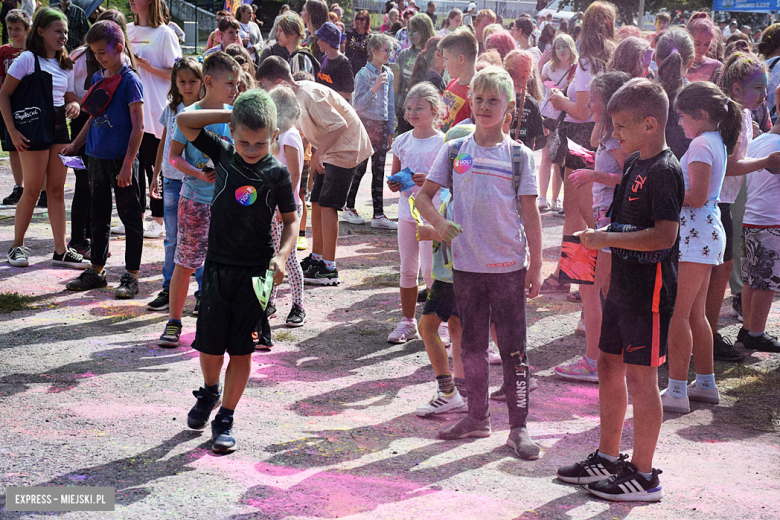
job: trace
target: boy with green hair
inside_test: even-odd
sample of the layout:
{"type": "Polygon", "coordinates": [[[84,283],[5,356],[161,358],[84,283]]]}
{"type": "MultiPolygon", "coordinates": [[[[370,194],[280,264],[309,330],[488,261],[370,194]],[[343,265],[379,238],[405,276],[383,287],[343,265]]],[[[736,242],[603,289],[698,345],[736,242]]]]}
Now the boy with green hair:
{"type": "Polygon", "coordinates": [[[195,110],[182,112],[177,118],[178,129],[196,148],[212,159],[215,171],[215,193],[212,206],[200,312],[193,348],[199,351],[204,386],[193,393],[198,400],[188,414],[188,426],[194,429],[205,428],[212,410],[223,404],[212,423],[212,451],[219,453],[233,452],[236,444],[232,431],[234,411],[245,389],[251,370],[251,355],[255,349],[252,336],[260,320],[268,320],[253,289],[253,278],[264,278],[267,272],[272,270],[275,286],[283,282],[286,259],[295,245],[298,232],[298,219],[289,171],[268,152],[277,134],[275,106],[267,93],[260,90],[251,90],[237,97],[232,110],[195,110]],[[278,206],[284,224],[279,251],[275,256],[270,227],[278,206]],[[205,130],[206,126],[228,122],[234,145],[205,130]],[[224,396],[219,383],[225,352],[231,355],[225,377],[224,396]]]}

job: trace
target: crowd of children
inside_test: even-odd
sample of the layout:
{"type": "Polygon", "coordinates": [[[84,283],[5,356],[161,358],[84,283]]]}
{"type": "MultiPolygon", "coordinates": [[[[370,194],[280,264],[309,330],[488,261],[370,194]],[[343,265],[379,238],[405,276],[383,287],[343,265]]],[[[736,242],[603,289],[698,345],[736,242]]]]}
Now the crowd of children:
{"type": "MultiPolygon", "coordinates": [[[[42,7],[33,19],[15,9],[4,19],[12,42],[0,48],[0,105],[16,188],[4,203],[16,203],[14,239],[7,257],[13,267],[27,267],[30,253],[23,240],[44,184],[54,243],[53,265],[84,269],[66,288],[76,291],[105,287],[113,197],[126,239],[125,268],[115,296],[135,298],[145,238],[165,236],[162,290],[146,308],[170,313],[159,346],[178,347],[191,275],[197,277],[195,349],[199,352],[203,381],[187,419],[189,428],[204,429],[211,419],[214,452],[234,451],[233,416],[250,376],[252,352],[272,347],[269,326],[277,311],[277,287],[287,279],[293,303],[284,323],[292,328],[305,325],[304,284],[338,286],[339,211],[350,224],[365,224],[355,208],[359,184],[370,165],[374,228],[397,230],[401,318],[386,339],[393,344],[422,338],[437,384],[435,396],[415,410],[419,417],[459,411],[468,415],[437,432],[445,440],[491,435],[490,399],[506,401],[510,430],[506,443],[520,459],[535,460],[541,452],[527,425],[532,389],[526,337],[526,300],[547,291],[569,292],[562,266],[543,281],[541,212],[553,210],[565,217],[564,235],[573,235],[593,256],[592,281],[570,297],[582,301],[585,353],[553,370],[559,377],[599,383],[601,429],[598,448],[583,460],[557,470],[558,478],[608,500],[656,501],[665,494],[653,461],[664,412],[690,413],[690,402],[719,403],[714,360],[741,361],[737,348],[780,353],[780,342],[766,332],[767,318],[780,278],[780,179],[780,128],[767,101],[768,66],[744,44],[724,48],[722,34],[706,13],[694,13],[685,28],[661,28],[647,40],[637,31],[615,31],[616,7],[597,0],[583,14],[579,41],[548,20],[535,32],[532,18],[522,14],[507,32],[491,9],[474,12],[474,24],[461,27],[463,12],[452,10],[436,36],[431,13],[403,11],[404,30],[371,33],[369,13],[357,10],[354,29],[343,39],[343,24],[322,0],[307,0],[300,15],[285,9],[274,23],[275,44],[265,47],[247,5],[231,17],[223,12],[203,58],[182,57],[176,36],[166,25],[160,0],[133,4],[134,22],[127,25],[121,12],[106,10],[84,35],[84,45],[69,56],[67,19],[60,11],[42,7]],[[745,319],[734,344],[718,332],[719,313],[730,279],[735,311],[745,319]],[[64,189],[68,163],[77,174],[70,244],[66,243],[64,189]],[[630,392],[634,409],[634,446],[631,458],[619,451],[630,392]],[[501,390],[488,393],[489,362],[503,365],[501,390]],[[398,194],[398,222],[386,217],[384,187],[398,194]],[[306,219],[311,221],[312,252],[299,263],[295,249],[307,250],[306,219]],[[658,391],[658,367],[669,361],[668,387],[658,391]],[[147,180],[152,220],[144,229],[147,180]],[[389,180],[384,177],[387,151],[393,153],[389,180]],[[219,382],[225,353],[229,354],[224,385],[219,382]],[[543,157],[538,179],[533,150],[543,157]],[[687,383],[691,355],[697,376],[687,383]],[[418,292],[420,272],[427,288],[418,292]],[[424,303],[419,324],[416,303],[424,303]]],[[[772,25],[757,48],[767,60],[780,53],[780,25],[772,25]]],[[[400,24],[397,9],[387,20],[400,24]]]]}

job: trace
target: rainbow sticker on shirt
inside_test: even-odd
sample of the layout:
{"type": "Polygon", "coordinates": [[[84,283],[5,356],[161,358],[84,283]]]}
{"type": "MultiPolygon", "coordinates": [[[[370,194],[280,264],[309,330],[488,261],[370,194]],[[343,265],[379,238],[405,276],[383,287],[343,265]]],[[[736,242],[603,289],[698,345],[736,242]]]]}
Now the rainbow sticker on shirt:
{"type": "Polygon", "coordinates": [[[471,168],[473,164],[473,158],[468,154],[463,153],[458,155],[453,162],[454,170],[458,173],[463,174],[467,172],[471,168]]]}
{"type": "Polygon", "coordinates": [[[245,206],[250,206],[256,201],[257,197],[257,190],[252,186],[244,186],[237,189],[235,193],[235,196],[238,203],[245,206]]]}

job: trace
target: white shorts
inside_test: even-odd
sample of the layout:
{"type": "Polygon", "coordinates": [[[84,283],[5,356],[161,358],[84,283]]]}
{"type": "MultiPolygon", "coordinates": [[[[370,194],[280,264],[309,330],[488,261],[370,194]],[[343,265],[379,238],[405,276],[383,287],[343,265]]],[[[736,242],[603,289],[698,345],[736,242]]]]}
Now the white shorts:
{"type": "Polygon", "coordinates": [[[683,207],[680,217],[680,226],[679,261],[703,264],[718,265],[722,264],[726,246],[726,234],[721,221],[720,209],[715,201],[708,201],[702,208],[683,207]]]}

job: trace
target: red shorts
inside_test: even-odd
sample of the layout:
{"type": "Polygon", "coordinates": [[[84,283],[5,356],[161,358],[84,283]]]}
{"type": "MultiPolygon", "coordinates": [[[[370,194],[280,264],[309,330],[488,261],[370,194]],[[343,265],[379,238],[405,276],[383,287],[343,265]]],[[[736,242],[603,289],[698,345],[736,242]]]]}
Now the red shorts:
{"type": "Polygon", "coordinates": [[[606,354],[622,355],[624,363],[635,365],[657,367],[663,364],[666,359],[668,334],[671,315],[651,312],[645,313],[635,313],[619,307],[607,300],[604,306],[599,349],[606,354]]]}

